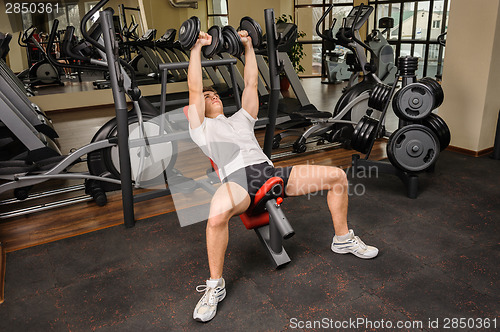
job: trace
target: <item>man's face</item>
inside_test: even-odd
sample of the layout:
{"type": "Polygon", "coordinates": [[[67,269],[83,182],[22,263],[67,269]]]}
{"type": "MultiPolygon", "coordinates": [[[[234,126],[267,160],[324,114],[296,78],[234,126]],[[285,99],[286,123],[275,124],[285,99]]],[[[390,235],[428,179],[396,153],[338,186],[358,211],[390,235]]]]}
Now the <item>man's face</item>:
{"type": "Polygon", "coordinates": [[[223,114],[223,105],[217,93],[216,93],[212,91],[205,91],[203,94],[205,102],[205,116],[209,117],[210,118],[214,118],[221,114],[223,114]]]}

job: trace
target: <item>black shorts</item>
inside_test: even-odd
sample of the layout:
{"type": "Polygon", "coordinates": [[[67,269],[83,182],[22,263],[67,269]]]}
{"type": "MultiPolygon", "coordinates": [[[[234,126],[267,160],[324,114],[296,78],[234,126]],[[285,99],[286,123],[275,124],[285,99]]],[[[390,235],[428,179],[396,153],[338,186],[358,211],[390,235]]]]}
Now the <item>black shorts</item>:
{"type": "Polygon", "coordinates": [[[235,182],[244,188],[248,191],[252,204],[257,192],[267,180],[273,177],[280,177],[283,181],[285,190],[287,185],[293,166],[283,167],[275,167],[270,165],[266,162],[259,164],[251,165],[232,173],[223,180],[222,183],[235,182]]]}

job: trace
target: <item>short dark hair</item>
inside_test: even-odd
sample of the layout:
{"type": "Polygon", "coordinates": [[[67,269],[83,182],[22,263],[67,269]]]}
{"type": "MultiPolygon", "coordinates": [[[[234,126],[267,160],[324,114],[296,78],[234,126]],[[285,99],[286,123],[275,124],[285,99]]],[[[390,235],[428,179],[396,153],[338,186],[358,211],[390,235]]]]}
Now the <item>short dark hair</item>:
{"type": "Polygon", "coordinates": [[[203,89],[203,93],[204,93],[208,91],[210,91],[216,94],[218,94],[218,93],[215,88],[211,87],[213,86],[207,86],[209,87],[204,87],[203,89]]]}

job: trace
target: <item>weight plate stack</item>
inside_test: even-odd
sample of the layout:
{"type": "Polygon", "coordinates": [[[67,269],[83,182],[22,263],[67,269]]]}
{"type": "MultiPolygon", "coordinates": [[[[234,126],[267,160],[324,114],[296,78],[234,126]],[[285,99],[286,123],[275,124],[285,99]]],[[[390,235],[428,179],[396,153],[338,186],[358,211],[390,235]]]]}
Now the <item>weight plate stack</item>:
{"type": "Polygon", "coordinates": [[[179,32],[179,41],[182,46],[185,50],[189,50],[193,47],[197,40],[201,29],[201,23],[197,16],[193,16],[182,23],[179,32]]]}
{"type": "Polygon", "coordinates": [[[434,109],[438,108],[442,103],[444,100],[444,93],[442,88],[440,84],[435,80],[429,77],[425,77],[421,79],[418,81],[424,84],[425,84],[431,89],[435,99],[435,102],[434,109]]]}
{"type": "Polygon", "coordinates": [[[403,57],[399,57],[398,60],[398,68],[400,72],[401,76],[406,77],[415,76],[416,71],[418,68],[418,57],[405,56],[403,57]]]}
{"type": "Polygon", "coordinates": [[[377,83],[371,92],[370,95],[368,102],[368,106],[375,109],[379,111],[383,111],[385,105],[388,101],[390,95],[391,87],[391,86],[381,83],[377,83]]]}
{"type": "Polygon", "coordinates": [[[223,49],[228,53],[234,56],[239,56],[244,52],[242,41],[241,43],[241,38],[236,30],[231,26],[226,26],[222,28],[223,44],[223,49]]]}
{"type": "Polygon", "coordinates": [[[412,124],[399,129],[394,132],[388,140],[387,149],[387,154],[390,161],[395,167],[407,172],[418,172],[426,170],[435,163],[439,155],[440,148],[439,141],[436,135],[433,131],[425,126],[417,124],[412,124]]]}
{"type": "Polygon", "coordinates": [[[410,121],[414,121],[423,119],[429,115],[434,108],[435,100],[433,92],[428,85],[420,82],[415,82],[407,85],[398,91],[394,96],[392,103],[394,112],[399,118],[410,121]]]}
{"type": "Polygon", "coordinates": [[[251,17],[245,16],[240,21],[240,25],[239,30],[243,30],[247,31],[252,40],[252,44],[255,49],[257,49],[261,47],[263,37],[262,36],[263,34],[261,26],[253,19],[251,17]]]}
{"type": "Polygon", "coordinates": [[[213,56],[222,52],[223,48],[223,40],[222,31],[221,27],[214,25],[206,33],[212,36],[212,40],[211,44],[206,46],[202,47],[202,51],[204,56],[209,59],[213,58],[213,56]]]}
{"type": "Polygon", "coordinates": [[[440,145],[441,152],[448,147],[451,140],[451,134],[449,129],[447,125],[443,119],[436,114],[432,113],[423,120],[422,124],[431,129],[435,133],[438,138],[440,145]]]}
{"type": "Polygon", "coordinates": [[[373,141],[377,138],[376,130],[378,126],[379,122],[377,119],[372,118],[368,116],[363,116],[361,120],[357,124],[352,135],[351,142],[351,147],[356,150],[364,154],[368,153],[373,141]]]}

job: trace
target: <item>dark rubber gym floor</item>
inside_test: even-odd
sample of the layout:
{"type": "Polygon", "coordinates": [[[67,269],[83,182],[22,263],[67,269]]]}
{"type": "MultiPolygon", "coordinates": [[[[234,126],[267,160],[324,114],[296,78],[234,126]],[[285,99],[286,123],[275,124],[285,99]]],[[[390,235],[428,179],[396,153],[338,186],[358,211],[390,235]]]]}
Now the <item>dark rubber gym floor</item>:
{"type": "MultiPolygon", "coordinates": [[[[403,184],[395,176],[379,174],[377,178],[351,179],[351,186],[364,195],[351,195],[349,211],[350,225],[366,243],[376,245],[381,251],[376,259],[365,261],[350,255],[333,254],[329,248],[333,233],[324,195],[287,199],[283,206],[297,234],[284,244],[293,261],[283,269],[274,270],[256,235],[234,217],[230,225],[230,239],[224,275],[229,296],[220,304],[217,316],[208,324],[197,323],[190,317],[200,295],[194,289],[208,277],[205,243],[205,223],[180,228],[175,213],[140,222],[132,229],[116,227],[8,254],[5,303],[0,306],[0,331],[89,331],[214,330],[235,331],[290,330],[314,321],[336,325],[350,320],[373,325],[357,325],[354,331],[379,330],[390,321],[395,330],[430,330],[429,321],[437,322],[442,331],[448,318],[488,318],[499,326],[500,298],[499,268],[500,264],[500,162],[487,157],[475,158],[446,151],[441,154],[435,172],[421,175],[421,191],[417,200],[405,198],[403,184]],[[414,324],[422,323],[421,328],[395,328],[398,321],[414,324]]],[[[478,326],[479,320],[468,320],[469,327],[478,326]]]]}

